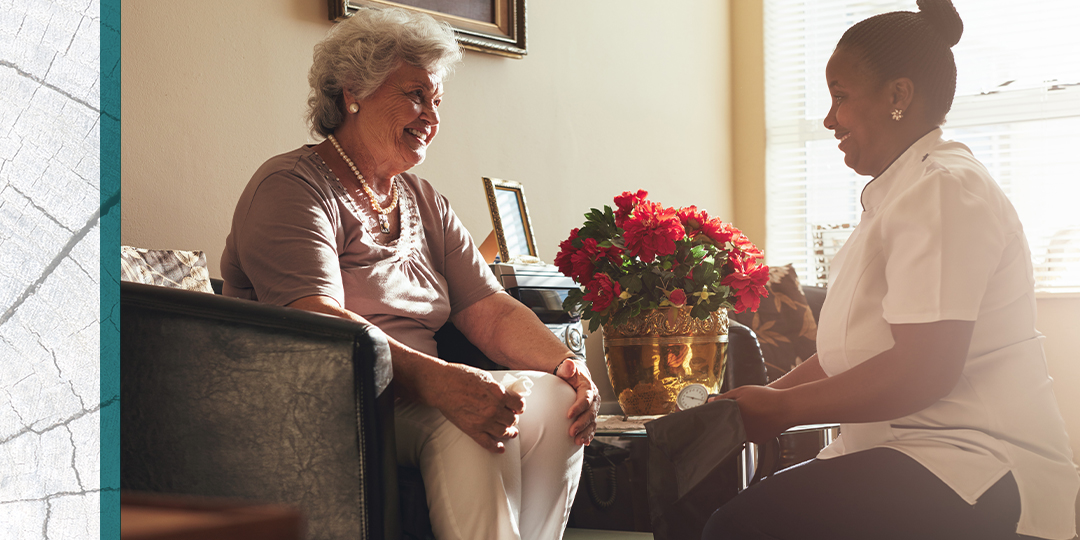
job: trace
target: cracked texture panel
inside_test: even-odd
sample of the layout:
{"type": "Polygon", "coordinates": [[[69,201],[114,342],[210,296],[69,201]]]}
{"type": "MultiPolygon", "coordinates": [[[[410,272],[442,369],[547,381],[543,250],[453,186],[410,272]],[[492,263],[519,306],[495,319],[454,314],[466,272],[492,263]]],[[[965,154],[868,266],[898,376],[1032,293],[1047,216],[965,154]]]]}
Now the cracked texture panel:
{"type": "Polygon", "coordinates": [[[99,88],[99,3],[95,0],[0,0],[0,538],[85,539],[98,538],[100,497],[99,296],[99,88]]]}

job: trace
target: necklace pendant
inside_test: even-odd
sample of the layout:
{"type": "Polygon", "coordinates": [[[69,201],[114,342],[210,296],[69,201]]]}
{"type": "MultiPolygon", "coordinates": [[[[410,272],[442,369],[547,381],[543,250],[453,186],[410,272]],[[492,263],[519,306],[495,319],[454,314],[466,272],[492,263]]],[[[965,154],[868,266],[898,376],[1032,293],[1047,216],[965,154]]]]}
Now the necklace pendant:
{"type": "Polygon", "coordinates": [[[380,228],[382,234],[390,234],[390,230],[389,221],[386,215],[382,214],[379,214],[378,217],[380,228]]]}

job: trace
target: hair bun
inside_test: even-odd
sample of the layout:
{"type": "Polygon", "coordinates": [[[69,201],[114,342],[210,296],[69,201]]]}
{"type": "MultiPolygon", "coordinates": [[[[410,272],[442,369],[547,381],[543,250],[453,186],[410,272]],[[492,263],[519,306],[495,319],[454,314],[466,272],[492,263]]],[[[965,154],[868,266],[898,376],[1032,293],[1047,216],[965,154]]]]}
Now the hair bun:
{"type": "Polygon", "coordinates": [[[963,32],[963,23],[951,0],[917,0],[917,5],[920,11],[920,15],[935,29],[940,37],[951,47],[958,43],[963,32]]]}

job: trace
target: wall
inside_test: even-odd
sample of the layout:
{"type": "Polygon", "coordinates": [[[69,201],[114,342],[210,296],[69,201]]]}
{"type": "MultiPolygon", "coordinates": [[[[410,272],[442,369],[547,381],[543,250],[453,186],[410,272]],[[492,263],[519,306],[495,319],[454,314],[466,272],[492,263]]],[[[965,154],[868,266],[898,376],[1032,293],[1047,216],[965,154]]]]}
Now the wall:
{"type": "Polygon", "coordinates": [[[762,3],[758,1],[736,1],[730,3],[731,39],[732,98],[731,103],[733,132],[739,135],[732,138],[733,150],[732,154],[734,221],[754,242],[763,247],[767,244],[765,209],[765,111],[763,21],[762,3]]]}
{"type": "MultiPolygon", "coordinates": [[[[442,127],[425,163],[415,169],[448,196],[470,231],[481,241],[491,229],[479,177],[493,176],[524,183],[541,257],[551,262],[558,244],[590,207],[608,204],[619,191],[644,187],[666,204],[697,204],[727,219],[731,219],[727,13],[726,2],[695,0],[689,10],[670,15],[616,1],[533,0],[528,9],[529,56],[518,61],[470,51],[447,85],[442,127]]],[[[302,119],[312,45],[330,28],[324,0],[217,2],[208,0],[180,0],[162,11],[160,3],[123,2],[123,242],[138,246],[205,249],[214,276],[236,197],[262,160],[309,141],[302,119]]]]}
{"type": "MultiPolygon", "coordinates": [[[[440,131],[418,173],[432,181],[447,197],[479,243],[492,230],[480,178],[490,176],[524,183],[540,257],[551,263],[560,242],[591,208],[609,204],[620,191],[642,188],[667,205],[695,204],[726,220],[732,219],[728,12],[727,1],[686,0],[681,11],[657,10],[652,3],[610,0],[534,0],[528,3],[528,55],[519,61],[470,51],[447,84],[440,131]]],[[[265,159],[310,141],[303,119],[312,46],[330,29],[324,0],[271,0],[247,1],[180,0],[164,4],[124,0],[122,4],[122,243],[144,247],[205,250],[213,276],[219,276],[218,265],[236,199],[251,175],[265,159]]],[[[587,342],[593,371],[603,382],[601,341],[594,336],[587,342]]]]}

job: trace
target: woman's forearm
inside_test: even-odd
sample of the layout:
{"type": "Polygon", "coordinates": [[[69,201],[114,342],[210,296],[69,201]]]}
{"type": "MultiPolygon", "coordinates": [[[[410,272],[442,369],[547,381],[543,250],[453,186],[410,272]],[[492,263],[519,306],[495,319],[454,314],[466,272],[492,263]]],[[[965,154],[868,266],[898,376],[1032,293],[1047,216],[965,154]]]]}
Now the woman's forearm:
{"type": "Polygon", "coordinates": [[[812,382],[828,377],[820,366],[816,352],[807,360],[798,365],[780,378],[767,385],[771,388],[778,389],[785,389],[812,382]]]}
{"type": "Polygon", "coordinates": [[[827,422],[855,423],[885,421],[915,413],[929,406],[947,395],[961,377],[974,324],[968,321],[939,321],[934,323],[893,325],[894,347],[837,375],[781,389],[781,400],[790,425],[827,422]]]}
{"type": "MultiPolygon", "coordinates": [[[[435,405],[430,398],[431,392],[425,391],[430,384],[420,384],[424,380],[438,380],[433,375],[440,367],[445,366],[446,362],[408,347],[387,335],[393,366],[394,375],[392,381],[397,396],[428,405],[435,405]]],[[[290,303],[288,307],[335,316],[367,324],[372,324],[361,316],[340,306],[334,299],[326,296],[309,296],[290,303]]]]}
{"type": "Polygon", "coordinates": [[[527,369],[551,373],[562,360],[574,356],[564,343],[553,334],[525,305],[504,293],[495,293],[483,299],[456,315],[453,320],[457,328],[492,360],[511,369],[527,369]]]}

